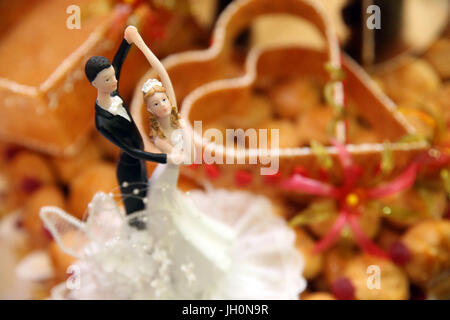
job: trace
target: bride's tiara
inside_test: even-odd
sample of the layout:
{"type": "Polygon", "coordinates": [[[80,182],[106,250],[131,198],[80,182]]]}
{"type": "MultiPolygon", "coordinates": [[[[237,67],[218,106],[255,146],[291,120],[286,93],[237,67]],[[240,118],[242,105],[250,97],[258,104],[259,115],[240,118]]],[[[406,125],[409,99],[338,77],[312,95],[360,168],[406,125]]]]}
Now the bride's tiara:
{"type": "Polygon", "coordinates": [[[158,86],[163,87],[162,83],[159,80],[155,79],[149,79],[143,84],[142,91],[144,94],[150,91],[153,87],[158,86]]]}

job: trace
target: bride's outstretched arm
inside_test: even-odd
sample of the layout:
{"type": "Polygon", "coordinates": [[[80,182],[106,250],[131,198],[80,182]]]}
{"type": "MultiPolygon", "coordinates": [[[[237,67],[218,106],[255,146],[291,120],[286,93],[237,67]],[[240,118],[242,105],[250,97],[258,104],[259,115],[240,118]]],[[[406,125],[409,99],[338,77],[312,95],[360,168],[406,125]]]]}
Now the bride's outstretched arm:
{"type": "Polygon", "coordinates": [[[128,26],[125,31],[125,38],[129,43],[133,43],[140,49],[147,59],[150,64],[156,71],[159,76],[163,85],[166,89],[167,96],[168,96],[173,106],[177,107],[177,103],[175,93],[170,79],[168,74],[166,70],[160,61],[153,53],[145,43],[139,33],[135,26],[128,26]]]}

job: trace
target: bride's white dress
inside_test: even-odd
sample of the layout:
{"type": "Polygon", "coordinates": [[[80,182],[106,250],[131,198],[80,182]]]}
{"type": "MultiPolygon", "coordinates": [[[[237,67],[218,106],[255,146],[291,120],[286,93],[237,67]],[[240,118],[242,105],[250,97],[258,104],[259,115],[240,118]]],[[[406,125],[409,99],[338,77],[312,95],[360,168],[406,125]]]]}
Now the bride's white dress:
{"type": "MultiPolygon", "coordinates": [[[[41,215],[63,250],[79,258],[74,270],[79,272],[79,279],[70,279],[70,285],[63,283],[53,290],[53,298],[90,299],[297,299],[299,294],[305,287],[305,281],[301,276],[303,269],[303,259],[294,246],[295,236],[283,220],[275,215],[268,199],[246,192],[209,189],[205,191],[181,192],[176,188],[179,172],[179,166],[168,164],[157,166],[150,180],[147,199],[147,210],[125,217],[116,206],[111,196],[99,193],[91,202],[87,222],[81,222],[54,207],[44,208],[41,215]],[[146,223],[148,229],[138,230],[129,225],[130,219],[139,219],[146,223]]],[[[173,145],[181,143],[181,138],[174,135],[173,145]]]]}

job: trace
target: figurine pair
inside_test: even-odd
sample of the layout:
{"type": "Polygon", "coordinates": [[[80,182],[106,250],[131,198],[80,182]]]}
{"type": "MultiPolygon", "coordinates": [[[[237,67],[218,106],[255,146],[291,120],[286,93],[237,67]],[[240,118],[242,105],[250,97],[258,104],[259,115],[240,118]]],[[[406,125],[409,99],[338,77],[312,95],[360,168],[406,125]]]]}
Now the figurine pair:
{"type": "Polygon", "coordinates": [[[76,267],[81,276],[75,289],[63,282],[52,290],[52,298],[60,299],[295,299],[305,287],[305,281],[302,277],[303,259],[295,247],[295,236],[282,219],[276,216],[269,200],[246,192],[211,189],[182,193],[177,187],[179,167],[176,163],[189,156],[190,147],[183,122],[178,115],[175,94],[166,70],[146,45],[134,27],[127,27],[125,37],[112,65],[103,57],[92,57],[86,65],[86,75],[98,91],[96,106],[96,127],[103,135],[122,149],[117,171],[127,216],[122,215],[111,195],[96,193],[88,208],[89,214],[85,221],[80,221],[57,207],[43,207],[40,213],[46,227],[64,252],[77,258],[76,267]],[[163,153],[155,154],[143,151],[143,142],[131,115],[117,91],[117,80],[120,75],[120,68],[132,42],[144,53],[162,81],[149,78],[142,87],[143,97],[151,117],[150,134],[154,143],[163,153]],[[159,162],[148,184],[144,160],[159,162]]]}
{"type": "Polygon", "coordinates": [[[153,54],[143,41],[135,27],[129,26],[125,31],[124,38],[111,64],[107,58],[99,56],[91,57],[86,63],[85,72],[88,79],[98,91],[95,107],[95,122],[97,130],[105,137],[122,150],[117,166],[117,176],[126,212],[128,214],[145,209],[144,201],[148,184],[148,179],[145,161],[151,161],[159,163],[179,164],[185,159],[182,144],[183,133],[181,129],[182,123],[179,118],[174,91],[169,76],[159,60],[153,54]],[[118,92],[118,84],[123,63],[133,42],[146,56],[153,68],[157,71],[161,78],[162,83],[156,79],[149,79],[144,85],[142,89],[147,108],[151,115],[151,130],[150,134],[155,144],[163,153],[150,153],[143,150],[143,140],[128,108],[118,92]]]}

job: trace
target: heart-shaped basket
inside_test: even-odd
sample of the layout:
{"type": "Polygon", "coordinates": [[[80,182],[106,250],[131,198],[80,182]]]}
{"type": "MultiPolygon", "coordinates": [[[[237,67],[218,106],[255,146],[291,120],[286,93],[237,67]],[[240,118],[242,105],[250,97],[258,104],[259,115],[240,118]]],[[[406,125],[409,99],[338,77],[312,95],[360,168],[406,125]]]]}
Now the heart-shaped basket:
{"type": "MultiPolygon", "coordinates": [[[[288,148],[280,148],[267,150],[226,148],[221,144],[209,141],[193,130],[193,121],[202,121],[203,127],[225,116],[243,117],[246,103],[241,103],[254,90],[258,80],[265,78],[279,78],[291,76],[302,76],[318,78],[325,83],[331,80],[331,75],[324,67],[327,63],[332,69],[345,71],[346,76],[344,84],[338,80],[332,82],[332,104],[337,105],[344,105],[344,87],[347,99],[354,101],[360,114],[364,115],[374,129],[379,132],[384,140],[395,141],[405,135],[414,133],[414,129],[396,109],[395,104],[382,94],[365,72],[349,58],[341,55],[337,38],[320,6],[313,2],[302,0],[244,0],[235,2],[226,9],[221,16],[214,31],[212,46],[206,50],[189,52],[172,56],[165,60],[164,64],[172,80],[181,108],[181,113],[188,123],[198,149],[223,159],[231,156],[232,164],[209,164],[184,168],[182,172],[199,182],[208,181],[219,187],[233,188],[240,187],[271,195],[284,193],[273,180],[261,175],[262,163],[250,164],[250,157],[264,156],[268,159],[277,159],[280,171],[279,178],[291,175],[295,168],[300,165],[316,175],[320,168],[318,159],[310,147],[288,148]],[[233,40],[255,19],[263,14],[284,13],[298,16],[307,20],[317,27],[328,45],[325,52],[293,46],[252,49],[248,55],[244,66],[239,68],[230,68],[232,62],[233,40]],[[239,77],[231,77],[238,73],[239,77]]],[[[366,169],[362,178],[363,183],[370,183],[374,168],[379,164],[385,145],[381,143],[347,144],[347,149],[352,155],[355,161],[366,169]]],[[[392,174],[399,172],[416,155],[426,147],[426,142],[414,143],[391,143],[390,148],[392,152],[396,170],[392,174]]],[[[148,132],[148,122],[139,85],[133,100],[132,111],[141,132],[148,132]]],[[[345,143],[347,139],[346,127],[344,121],[338,121],[334,134],[337,141],[345,143]]],[[[337,162],[337,149],[328,145],[325,152],[337,162]]],[[[151,70],[142,81],[156,76],[151,70]]],[[[145,143],[148,148],[153,148],[146,134],[145,143]]],[[[335,176],[339,180],[339,172],[335,176]]]]}

